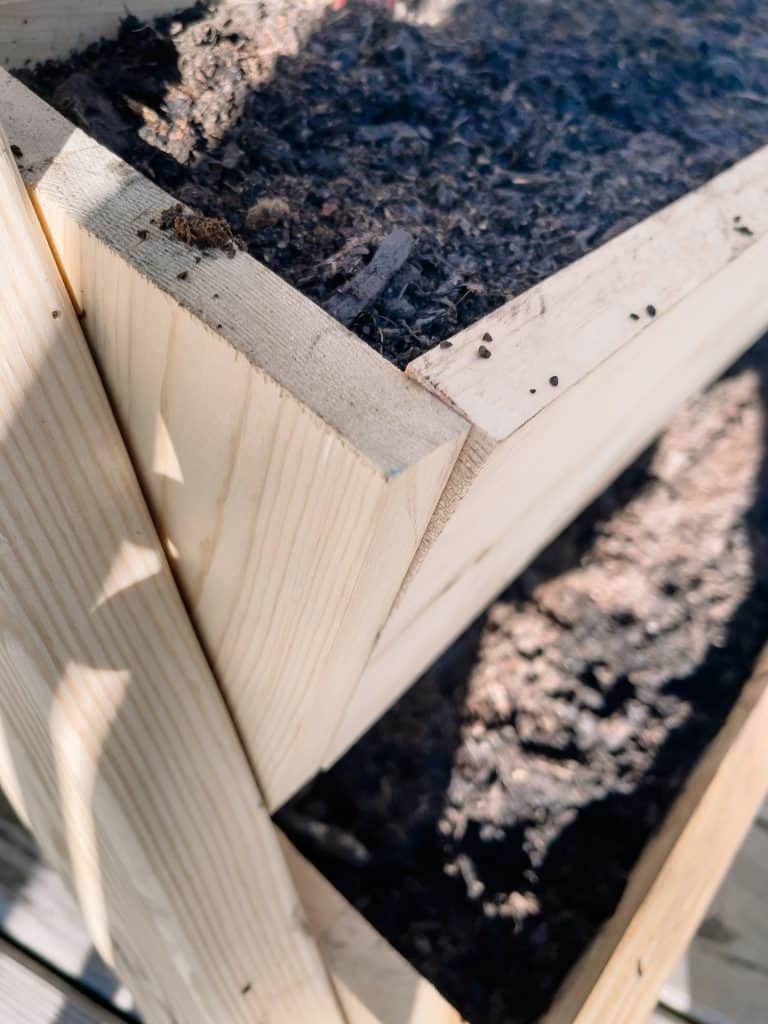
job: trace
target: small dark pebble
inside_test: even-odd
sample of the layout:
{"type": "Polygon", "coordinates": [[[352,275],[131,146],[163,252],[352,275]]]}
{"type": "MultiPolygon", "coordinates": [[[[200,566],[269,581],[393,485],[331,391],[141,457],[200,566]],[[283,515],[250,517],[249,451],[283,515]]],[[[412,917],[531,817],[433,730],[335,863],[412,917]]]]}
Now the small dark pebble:
{"type": "Polygon", "coordinates": [[[143,241],[148,238],[148,229],[139,229],[136,233],[138,238],[143,241]]]}
{"type": "Polygon", "coordinates": [[[529,391],[530,394],[536,394],[537,389],[535,388],[530,388],[529,391]]]}
{"type": "Polygon", "coordinates": [[[655,317],[657,312],[656,307],[652,304],[648,304],[646,307],[646,311],[649,317],[655,317]]]}
{"type": "Polygon", "coordinates": [[[741,234],[747,236],[753,236],[754,232],[746,225],[739,225],[734,229],[741,234]]]}
{"type": "Polygon", "coordinates": [[[492,353],[486,346],[481,344],[478,349],[478,354],[482,359],[487,359],[491,358],[492,353]]]}
{"type": "Polygon", "coordinates": [[[15,144],[11,144],[11,151],[14,157],[18,159],[23,158],[23,153],[20,147],[15,144]]]}
{"type": "Polygon", "coordinates": [[[549,378],[549,384],[553,387],[557,387],[559,384],[559,379],[557,375],[554,375],[549,378]]]}
{"type": "Polygon", "coordinates": [[[252,983],[248,982],[241,990],[241,995],[246,996],[252,989],[252,983]]]}
{"type": "Polygon", "coordinates": [[[493,338],[491,334],[489,332],[485,332],[482,337],[482,341],[487,343],[491,343],[493,342],[493,338]]]}
{"type": "Polygon", "coordinates": [[[633,312],[629,314],[629,318],[632,320],[637,321],[640,319],[639,315],[633,312]]]}
{"type": "Polygon", "coordinates": [[[213,293],[212,298],[215,299],[219,299],[220,297],[219,293],[213,293]]]}
{"type": "Polygon", "coordinates": [[[219,323],[217,323],[216,327],[217,329],[221,329],[223,326],[223,324],[219,323]]]}
{"type": "Polygon", "coordinates": [[[443,340],[439,343],[439,347],[445,349],[451,348],[454,344],[449,340],[443,340]]]}
{"type": "Polygon", "coordinates": [[[188,272],[187,270],[183,270],[177,274],[177,278],[180,280],[186,280],[188,276],[188,272]]]}
{"type": "Polygon", "coordinates": [[[51,315],[53,319],[58,319],[60,315],[60,311],[58,310],[53,310],[51,315]]]}
{"type": "Polygon", "coordinates": [[[737,224],[741,221],[741,215],[736,215],[733,217],[733,221],[736,225],[737,224]]]}

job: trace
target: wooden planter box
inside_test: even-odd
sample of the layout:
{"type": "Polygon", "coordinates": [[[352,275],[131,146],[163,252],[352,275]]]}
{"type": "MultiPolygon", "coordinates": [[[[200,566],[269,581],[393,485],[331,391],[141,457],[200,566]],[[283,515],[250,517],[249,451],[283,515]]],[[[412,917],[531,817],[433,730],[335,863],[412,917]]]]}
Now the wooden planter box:
{"type": "MultiPolygon", "coordinates": [[[[680,403],[716,376],[768,328],[768,149],[764,149],[514,300],[400,371],[246,253],[194,262],[194,252],[151,225],[172,199],[0,70],[0,120],[20,155],[21,170],[93,354],[170,565],[270,812],[341,755],[380,716],[497,592],[653,438],[680,403]],[[484,333],[494,336],[492,361],[477,358],[484,333]]],[[[548,1022],[639,1021],[696,925],[768,784],[768,760],[760,740],[768,709],[762,672],[749,687],[638,865],[618,911],[555,998],[548,1022]]],[[[293,850],[284,847],[343,1009],[314,1019],[391,1022],[456,1020],[456,1015],[293,850]]],[[[124,6],[116,0],[0,0],[0,66],[58,55],[116,28],[124,6]]],[[[171,1020],[169,1008],[186,1023],[223,1018],[182,1010],[168,997],[144,1009],[149,1022],[171,1020]]],[[[163,972],[143,980],[133,957],[117,955],[128,982],[153,990],[163,972]]],[[[215,991],[219,966],[230,939],[208,952],[208,982],[215,991]]],[[[143,0],[132,12],[148,16],[179,7],[175,2],[143,0]]],[[[220,877],[215,883],[237,894],[238,882],[220,877]]]]}

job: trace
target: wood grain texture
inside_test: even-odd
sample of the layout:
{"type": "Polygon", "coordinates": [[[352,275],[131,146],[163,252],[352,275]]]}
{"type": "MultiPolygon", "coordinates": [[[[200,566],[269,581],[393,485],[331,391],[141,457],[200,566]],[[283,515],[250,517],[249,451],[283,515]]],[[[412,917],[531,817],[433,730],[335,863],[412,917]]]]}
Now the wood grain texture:
{"type": "Polygon", "coordinates": [[[768,150],[762,150],[706,186],[561,272],[457,338],[452,349],[432,350],[408,369],[472,419],[472,430],[419,550],[411,572],[327,756],[330,764],[384,711],[474,617],[649,442],[683,401],[717,375],[768,327],[768,308],[765,270],[768,246],[768,150]],[[484,330],[494,335],[492,359],[469,358],[484,330]],[[644,312],[644,296],[657,302],[657,315],[634,322],[627,313],[634,309],[644,312]],[[750,237],[735,231],[734,216],[754,232],[750,237]],[[560,376],[557,389],[546,383],[551,372],[560,376]],[[538,386],[536,396],[528,395],[528,383],[538,386]],[[457,366],[447,362],[457,350],[457,366]]]}
{"type": "Polygon", "coordinates": [[[248,255],[208,257],[196,264],[194,252],[154,228],[149,221],[170,204],[169,197],[78,131],[20,85],[0,72],[0,101],[23,159],[27,180],[77,304],[86,312],[84,324],[173,567],[272,809],[315,774],[393,602],[466,435],[466,423],[248,255]],[[145,241],[136,235],[143,227],[151,233],[145,241]]]}
{"type": "Polygon", "coordinates": [[[121,0],[0,0],[0,66],[11,68],[66,55],[104,36],[114,35],[121,21],[129,12],[139,17],[152,17],[183,9],[187,4],[182,0],[132,0],[128,4],[121,0]]]}
{"type": "Polygon", "coordinates": [[[651,325],[768,233],[768,147],[763,148],[697,189],[555,274],[452,338],[452,348],[433,348],[411,363],[408,372],[440,395],[497,442],[502,442],[625,344],[646,333],[651,325]],[[477,349],[485,333],[492,335],[492,361],[478,359],[477,349]],[[559,382],[555,388],[548,382],[554,374],[559,382]],[[656,311],[653,317],[646,310],[650,304],[656,311]]]}
{"type": "Polygon", "coordinates": [[[53,977],[37,969],[35,964],[9,947],[0,938],[0,1017],[4,1024],[124,1024],[123,1020],[89,1002],[53,977]]]}
{"type": "Polygon", "coordinates": [[[303,928],[300,910],[274,831],[220,695],[183,609],[78,323],[4,139],[0,143],[0,396],[0,783],[50,861],[72,884],[95,947],[129,984],[148,1024],[238,1024],[343,1020],[315,944],[303,928]]]}
{"type": "Polygon", "coordinates": [[[349,1024],[463,1024],[460,1015],[357,911],[281,834],[283,849],[309,921],[329,969],[349,1024]]]}
{"type": "Polygon", "coordinates": [[[768,654],[764,651],[729,718],[696,767],[657,834],[645,850],[632,873],[618,909],[567,978],[543,1024],[635,1024],[650,1014],[664,981],[693,936],[768,790],[768,654]]]}
{"type": "Polygon", "coordinates": [[[40,859],[38,847],[27,830],[22,827],[10,810],[4,806],[0,794],[0,931],[14,942],[33,951],[60,973],[77,980],[82,988],[125,1011],[133,1009],[133,1002],[128,992],[95,952],[74,899],[58,874],[40,859]]]}
{"type": "Polygon", "coordinates": [[[665,1006],[701,1024],[754,1024],[764,1019],[768,1011],[768,804],[764,804],[758,816],[691,944],[662,989],[660,1000],[665,1006]]]}

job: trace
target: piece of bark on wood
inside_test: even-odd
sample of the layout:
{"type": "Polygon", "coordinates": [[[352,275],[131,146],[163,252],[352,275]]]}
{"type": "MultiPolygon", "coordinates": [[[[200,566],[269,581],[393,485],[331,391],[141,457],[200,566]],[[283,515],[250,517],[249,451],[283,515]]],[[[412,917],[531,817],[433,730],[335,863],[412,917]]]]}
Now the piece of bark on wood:
{"type": "Polygon", "coordinates": [[[359,271],[344,292],[333,296],[327,305],[327,311],[343,324],[348,325],[382,293],[393,276],[403,265],[410,255],[414,244],[414,238],[402,228],[396,228],[384,238],[370,262],[359,271]]]}

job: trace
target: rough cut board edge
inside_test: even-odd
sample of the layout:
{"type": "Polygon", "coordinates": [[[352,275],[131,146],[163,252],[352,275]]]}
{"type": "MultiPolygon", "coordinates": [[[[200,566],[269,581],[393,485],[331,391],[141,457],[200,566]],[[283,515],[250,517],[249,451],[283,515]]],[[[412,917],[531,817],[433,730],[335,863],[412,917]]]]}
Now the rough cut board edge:
{"type": "Polygon", "coordinates": [[[630,342],[625,345],[492,451],[491,457],[424,560],[393,612],[326,756],[326,766],[333,763],[359,738],[472,620],[478,612],[650,442],[684,401],[712,380],[768,329],[768,237],[764,237],[630,342]]]}
{"type": "Polygon", "coordinates": [[[130,984],[148,1024],[210,1024],[224,1014],[231,1024],[262,1018],[289,1024],[301,1018],[341,1024],[344,1019],[315,943],[302,927],[300,906],[272,824],[219,691],[183,608],[83,334],[4,136],[0,128],[0,252],[10,255],[0,276],[0,628],[0,781],[16,812],[77,896],[95,946],[130,984]]]}
{"type": "Polygon", "coordinates": [[[81,229],[94,235],[125,261],[127,273],[142,277],[208,328],[219,340],[301,404],[346,445],[388,477],[395,477],[447,442],[465,434],[465,422],[311,301],[244,251],[229,259],[220,253],[195,263],[196,251],[153,226],[149,220],[175,202],[166,192],[68,121],[8,73],[0,70],[0,114],[23,152],[22,171],[27,186],[33,193],[43,189],[52,202],[54,197],[81,229]],[[136,235],[143,228],[149,232],[145,241],[136,235]],[[178,274],[186,270],[189,278],[179,279],[178,274]]]}
{"type": "Polygon", "coordinates": [[[175,573],[253,761],[270,809],[277,807],[317,770],[409,566],[469,429],[463,420],[245,253],[195,260],[195,253],[150,225],[150,218],[172,203],[170,197],[78,130],[4,71],[0,71],[0,109],[20,150],[25,177],[76,303],[85,311],[84,325],[175,573]]]}
{"type": "Polygon", "coordinates": [[[55,57],[62,58],[100,38],[114,33],[119,23],[129,12],[139,17],[154,17],[180,10],[189,5],[188,0],[81,0],[0,0],[0,65],[9,68],[46,60],[55,57]]]}
{"type": "MultiPolygon", "coordinates": [[[[665,980],[695,933],[768,788],[768,653],[763,652],[722,728],[704,752],[656,834],[644,850],[632,872],[618,908],[565,980],[541,1024],[637,1024],[649,1017],[665,980]]],[[[345,985],[357,991],[358,1003],[343,1003],[351,1024],[422,1024],[422,1017],[403,1015],[409,995],[422,980],[414,968],[393,951],[335,888],[304,863],[293,849],[286,852],[297,886],[343,1002],[345,985]],[[361,1016],[349,1012],[356,1007],[361,1016]]],[[[461,1017],[428,985],[432,1016],[424,1017],[424,1024],[460,1022],[461,1017]]]]}

